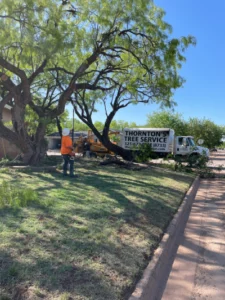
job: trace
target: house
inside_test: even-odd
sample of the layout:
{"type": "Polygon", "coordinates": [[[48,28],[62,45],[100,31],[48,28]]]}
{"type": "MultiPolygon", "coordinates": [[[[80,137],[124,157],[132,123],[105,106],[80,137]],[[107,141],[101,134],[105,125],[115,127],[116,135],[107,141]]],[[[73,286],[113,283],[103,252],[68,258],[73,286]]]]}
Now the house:
{"type": "MultiPolygon", "coordinates": [[[[48,150],[59,150],[61,146],[61,138],[59,133],[57,132],[51,134],[47,136],[46,137],[46,138],[48,142],[48,150]]],[[[74,142],[76,142],[79,138],[80,136],[85,137],[87,137],[88,133],[87,131],[75,131],[74,134],[74,142]]],[[[70,137],[72,138],[72,133],[70,133],[70,137]]]]}
{"type": "MultiPolygon", "coordinates": [[[[5,157],[10,159],[14,159],[15,157],[21,153],[21,152],[15,145],[4,139],[0,137],[0,159],[4,158],[5,157]]],[[[8,105],[6,105],[3,110],[3,121],[4,123],[9,122],[12,120],[11,111],[11,107],[8,105]]]]}

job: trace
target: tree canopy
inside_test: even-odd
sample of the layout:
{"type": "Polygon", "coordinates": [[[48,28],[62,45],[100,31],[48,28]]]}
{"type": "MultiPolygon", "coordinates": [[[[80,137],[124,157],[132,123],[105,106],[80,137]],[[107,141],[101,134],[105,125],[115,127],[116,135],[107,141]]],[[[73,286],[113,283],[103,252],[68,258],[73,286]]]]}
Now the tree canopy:
{"type": "Polygon", "coordinates": [[[200,139],[204,139],[204,143],[203,145],[209,148],[212,148],[221,144],[222,134],[223,136],[223,131],[221,127],[217,125],[213,122],[211,120],[207,119],[190,118],[187,125],[189,135],[195,136],[194,137],[196,142],[200,139]]]}
{"type": "Polygon", "coordinates": [[[163,110],[163,111],[154,112],[154,113],[147,115],[147,122],[146,126],[148,127],[159,128],[170,128],[174,129],[176,135],[188,135],[187,122],[185,122],[181,114],[175,112],[167,111],[163,110]]]}
{"type": "MultiPolygon", "coordinates": [[[[172,97],[174,90],[182,86],[184,79],[180,76],[178,71],[185,60],[183,53],[188,46],[195,43],[195,39],[191,36],[176,38],[171,38],[172,27],[164,21],[164,11],[156,6],[152,0],[101,1],[95,0],[58,1],[54,0],[2,0],[0,4],[0,24],[1,28],[0,43],[0,92],[2,99],[0,103],[0,136],[16,144],[24,154],[24,162],[37,162],[46,150],[44,139],[47,124],[64,112],[66,103],[72,102],[77,115],[83,122],[89,126],[107,147],[112,146],[106,136],[111,122],[118,110],[126,107],[131,104],[156,102],[169,107],[173,104],[172,97]],[[100,103],[105,107],[106,117],[103,133],[99,132],[93,123],[92,117],[96,109],[96,103],[100,103]],[[31,109],[37,116],[37,128],[35,134],[31,137],[24,120],[27,109],[31,109]],[[1,121],[3,107],[7,104],[12,105],[13,130],[6,127],[1,121]]],[[[115,146],[114,151],[120,151],[115,146]]]]}

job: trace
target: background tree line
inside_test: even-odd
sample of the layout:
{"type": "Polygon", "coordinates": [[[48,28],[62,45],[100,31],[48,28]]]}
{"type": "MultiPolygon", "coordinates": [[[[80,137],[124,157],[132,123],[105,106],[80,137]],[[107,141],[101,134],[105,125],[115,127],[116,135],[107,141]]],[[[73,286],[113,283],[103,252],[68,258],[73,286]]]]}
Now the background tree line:
{"type": "Polygon", "coordinates": [[[174,129],[176,135],[186,135],[193,136],[196,143],[200,139],[204,139],[204,146],[210,149],[214,147],[218,146],[222,144],[221,140],[223,135],[225,134],[225,126],[219,126],[209,119],[203,118],[204,119],[194,118],[189,118],[186,122],[181,114],[175,112],[167,111],[158,111],[160,112],[155,112],[147,116],[147,122],[146,127],[170,128],[174,129]]]}
{"type": "MultiPolygon", "coordinates": [[[[147,120],[146,124],[142,125],[138,125],[134,122],[128,122],[121,120],[112,120],[110,128],[112,129],[121,130],[126,127],[130,128],[141,127],[166,128],[170,128],[174,129],[176,135],[188,135],[193,136],[196,143],[200,139],[204,139],[204,146],[208,148],[212,148],[221,145],[221,140],[223,135],[225,135],[225,126],[220,126],[216,124],[212,121],[205,118],[201,119],[197,118],[191,118],[187,121],[183,118],[182,114],[165,110],[154,112],[151,114],[147,115],[147,120]]],[[[63,127],[67,127],[72,129],[73,125],[73,121],[69,118],[69,114],[67,110],[61,117],[61,122],[63,127]]],[[[78,119],[74,119],[74,127],[75,131],[85,131],[89,129],[89,127],[78,119]]],[[[101,131],[104,127],[104,123],[99,121],[95,121],[94,125],[97,129],[101,131]]],[[[57,127],[54,123],[48,126],[47,132],[50,133],[57,131],[57,127]]]]}

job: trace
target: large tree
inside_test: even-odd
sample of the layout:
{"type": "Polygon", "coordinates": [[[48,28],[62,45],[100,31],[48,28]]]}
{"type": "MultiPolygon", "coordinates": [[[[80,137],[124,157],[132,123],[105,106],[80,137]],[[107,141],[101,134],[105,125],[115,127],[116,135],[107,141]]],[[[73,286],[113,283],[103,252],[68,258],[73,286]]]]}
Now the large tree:
{"type": "Polygon", "coordinates": [[[200,139],[203,139],[204,141],[203,145],[209,148],[212,148],[220,145],[223,134],[223,129],[221,126],[217,125],[212,121],[208,119],[206,119],[190,118],[187,124],[187,126],[188,134],[193,136],[196,142],[200,139]]]}
{"type": "Polygon", "coordinates": [[[181,114],[167,110],[164,110],[160,111],[154,112],[151,114],[147,115],[147,122],[146,126],[148,127],[159,128],[170,128],[174,129],[176,135],[188,135],[187,123],[183,118],[181,114]]]}
{"type": "Polygon", "coordinates": [[[124,150],[111,143],[108,137],[108,131],[112,120],[117,112],[131,104],[158,102],[168,106],[172,103],[171,98],[174,90],[183,85],[183,79],[178,75],[178,70],[185,59],[182,53],[188,46],[196,41],[190,36],[178,39],[170,38],[171,26],[163,21],[164,11],[156,7],[152,1],[135,0],[117,1],[79,0],[73,1],[61,0],[1,0],[0,5],[0,89],[2,100],[0,104],[0,136],[17,145],[23,153],[24,162],[31,163],[38,163],[46,151],[46,144],[44,140],[47,125],[64,112],[65,106],[68,101],[72,102],[79,118],[92,129],[105,146],[127,158],[131,157],[128,150],[124,150]],[[106,116],[103,132],[99,132],[92,122],[92,115],[100,101],[105,108],[106,116]],[[35,112],[37,118],[36,122],[37,126],[35,134],[31,135],[25,120],[25,114],[28,107],[35,112]],[[2,121],[2,110],[7,103],[12,106],[12,112],[13,130],[5,127],[2,121]]]}

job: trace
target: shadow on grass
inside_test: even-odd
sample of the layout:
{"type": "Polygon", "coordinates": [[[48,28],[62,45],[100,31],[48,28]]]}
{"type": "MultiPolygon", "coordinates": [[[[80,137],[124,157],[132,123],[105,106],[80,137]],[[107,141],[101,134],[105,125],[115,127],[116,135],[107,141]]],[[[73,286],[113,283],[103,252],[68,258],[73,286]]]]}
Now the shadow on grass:
{"type": "MultiPolygon", "coordinates": [[[[26,299],[27,289],[35,283],[36,283],[38,287],[45,291],[64,293],[69,292],[76,295],[84,296],[91,300],[102,299],[116,299],[113,289],[102,280],[101,276],[98,276],[94,270],[78,266],[74,263],[68,262],[63,263],[55,257],[47,258],[49,259],[40,258],[36,259],[32,264],[28,262],[21,262],[16,259],[6,251],[0,251],[0,262],[1,270],[0,285],[4,292],[12,291],[13,292],[8,294],[14,298],[11,299],[26,299]],[[85,288],[88,283],[89,289],[85,288]],[[98,289],[95,288],[97,284],[98,289]]],[[[42,298],[48,299],[48,296],[43,291],[41,299],[42,298]]]]}
{"type": "MultiPolygon", "coordinates": [[[[162,175],[154,171],[152,175],[145,171],[132,177],[128,171],[117,168],[112,168],[109,175],[102,173],[97,174],[90,170],[79,170],[80,175],[79,179],[62,179],[61,174],[30,173],[34,180],[45,182],[45,186],[35,186],[36,191],[47,196],[50,192],[55,191],[56,195],[52,206],[48,207],[34,206],[28,209],[14,211],[7,209],[1,211],[0,215],[2,223],[8,231],[15,232],[8,241],[9,251],[1,250],[0,257],[0,283],[6,293],[13,295],[15,287],[19,285],[37,286],[42,289],[48,300],[49,293],[71,293],[73,299],[87,299],[110,300],[127,299],[140,275],[141,271],[145,268],[166,227],[174,214],[182,197],[182,192],[173,187],[161,186],[154,178],[165,180],[172,178],[178,182],[190,183],[190,178],[186,175],[173,175],[166,173],[162,175]],[[22,225],[31,217],[31,222],[27,225],[22,225]],[[125,178],[129,173],[129,179],[125,178]]],[[[19,182],[15,177],[11,182],[19,182]]]]}

